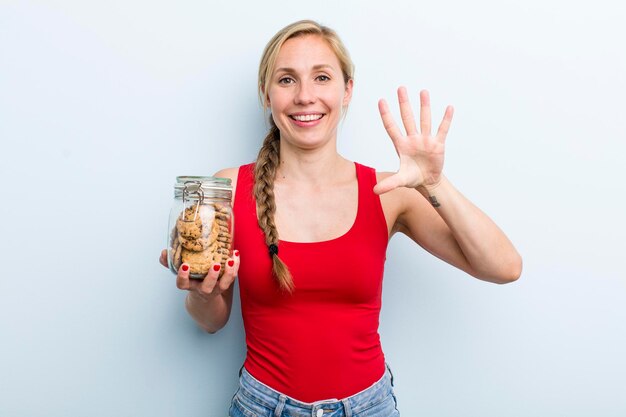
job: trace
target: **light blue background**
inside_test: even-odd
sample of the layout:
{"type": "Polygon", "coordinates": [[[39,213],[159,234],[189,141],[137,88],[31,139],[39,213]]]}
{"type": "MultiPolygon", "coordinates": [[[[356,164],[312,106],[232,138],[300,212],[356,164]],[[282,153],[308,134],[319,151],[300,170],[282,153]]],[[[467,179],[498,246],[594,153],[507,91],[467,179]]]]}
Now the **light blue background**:
{"type": "Polygon", "coordinates": [[[407,416],[451,417],[626,416],[626,274],[624,270],[624,184],[626,61],[624,46],[626,11],[622,1],[507,1],[283,2],[169,1],[0,1],[0,124],[2,189],[0,311],[0,417],[225,416],[245,353],[238,298],[228,327],[214,336],[201,332],[186,314],[172,274],[156,262],[164,243],[175,175],[210,175],[220,168],[253,161],[266,128],[256,96],[256,69],[264,44],[283,25],[302,18],[314,18],[338,30],[357,65],[354,99],[340,134],[340,150],[346,157],[385,170],[396,170],[398,159],[378,117],[376,101],[385,96],[398,114],[394,89],[404,83],[416,104],[420,88],[430,89],[437,124],[447,103],[457,108],[448,140],[445,171],[454,184],[505,229],[524,257],[524,276],[516,283],[501,287],[475,280],[439,261],[404,237],[393,238],[388,251],[380,332],[386,356],[395,374],[400,410],[407,416]]]}

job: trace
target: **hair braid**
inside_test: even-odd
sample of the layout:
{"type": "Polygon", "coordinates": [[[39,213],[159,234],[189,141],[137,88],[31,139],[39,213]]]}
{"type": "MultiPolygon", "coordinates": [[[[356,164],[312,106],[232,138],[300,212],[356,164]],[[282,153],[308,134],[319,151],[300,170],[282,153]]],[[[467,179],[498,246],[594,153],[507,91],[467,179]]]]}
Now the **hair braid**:
{"type": "MultiPolygon", "coordinates": [[[[259,152],[255,166],[254,173],[254,195],[256,199],[258,223],[265,235],[265,242],[269,249],[271,244],[277,249],[278,241],[278,233],[274,220],[274,216],[276,209],[273,187],[276,173],[280,160],[279,152],[280,148],[280,133],[278,128],[270,116],[270,120],[271,128],[264,140],[263,144],[259,152]]],[[[270,254],[273,264],[273,273],[278,282],[280,288],[288,292],[293,292],[294,288],[292,277],[287,267],[278,256],[277,251],[272,252],[270,248],[270,254]]]]}
{"type": "MultiPolygon", "coordinates": [[[[264,233],[266,242],[273,264],[273,272],[281,289],[293,293],[294,287],[292,277],[287,267],[278,256],[278,234],[274,221],[276,207],[273,189],[276,172],[280,162],[280,132],[270,115],[270,129],[259,152],[254,171],[254,195],[256,199],[258,223],[264,233]]],[[[264,110],[270,107],[269,100],[270,80],[275,68],[278,55],[283,44],[289,39],[301,36],[310,35],[319,36],[326,41],[339,61],[344,81],[347,85],[354,77],[354,66],[347,50],[335,31],[314,21],[308,20],[302,20],[293,23],[280,30],[267,44],[260,61],[258,75],[258,91],[260,100],[264,110]]]]}

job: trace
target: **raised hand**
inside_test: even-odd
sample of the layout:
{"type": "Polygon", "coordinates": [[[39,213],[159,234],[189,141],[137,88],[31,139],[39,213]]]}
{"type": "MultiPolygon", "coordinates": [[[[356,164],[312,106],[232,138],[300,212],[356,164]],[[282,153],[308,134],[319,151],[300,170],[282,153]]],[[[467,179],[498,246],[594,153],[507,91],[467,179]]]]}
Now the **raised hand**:
{"type": "Polygon", "coordinates": [[[406,133],[405,135],[394,121],[386,101],[381,99],[378,104],[383,124],[393,143],[400,160],[399,170],[394,174],[380,181],[374,188],[374,193],[381,194],[399,187],[408,187],[413,188],[424,187],[428,189],[436,187],[441,179],[444,160],[445,146],[445,141],[452,119],[454,110],[452,106],[447,107],[442,121],[435,135],[431,135],[431,120],[430,101],[428,91],[424,90],[420,91],[420,131],[417,130],[416,124],[405,87],[399,87],[398,92],[398,98],[401,116],[406,133]]]}

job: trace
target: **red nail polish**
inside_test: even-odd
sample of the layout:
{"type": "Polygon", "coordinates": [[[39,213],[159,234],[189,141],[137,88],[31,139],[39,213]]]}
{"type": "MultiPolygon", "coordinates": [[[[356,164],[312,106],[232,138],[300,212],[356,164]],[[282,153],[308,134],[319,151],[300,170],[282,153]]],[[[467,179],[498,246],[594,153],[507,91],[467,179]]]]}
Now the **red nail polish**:
{"type": "Polygon", "coordinates": [[[184,265],[183,264],[182,269],[184,272],[188,271],[189,267],[188,265],[184,265]]]}
{"type": "Polygon", "coordinates": [[[219,270],[220,272],[221,266],[220,264],[219,264],[215,264],[213,267],[214,271],[218,272],[219,270]]]}
{"type": "Polygon", "coordinates": [[[234,265],[234,260],[229,260],[228,262],[228,266],[231,267],[235,266],[234,265]]]}
{"type": "Polygon", "coordinates": [[[240,251],[236,250],[234,251],[234,255],[238,257],[239,256],[239,252],[240,251]]]}

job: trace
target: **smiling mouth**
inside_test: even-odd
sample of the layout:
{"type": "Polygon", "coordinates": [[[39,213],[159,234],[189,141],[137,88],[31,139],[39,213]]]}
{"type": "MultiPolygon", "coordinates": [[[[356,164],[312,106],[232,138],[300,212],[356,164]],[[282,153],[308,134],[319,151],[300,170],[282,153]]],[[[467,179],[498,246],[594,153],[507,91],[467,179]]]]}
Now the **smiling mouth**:
{"type": "Polygon", "coordinates": [[[294,120],[301,122],[307,122],[316,121],[320,119],[325,115],[323,114],[312,114],[308,115],[290,115],[289,117],[294,120]]]}

